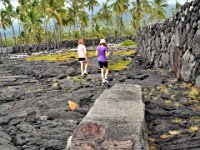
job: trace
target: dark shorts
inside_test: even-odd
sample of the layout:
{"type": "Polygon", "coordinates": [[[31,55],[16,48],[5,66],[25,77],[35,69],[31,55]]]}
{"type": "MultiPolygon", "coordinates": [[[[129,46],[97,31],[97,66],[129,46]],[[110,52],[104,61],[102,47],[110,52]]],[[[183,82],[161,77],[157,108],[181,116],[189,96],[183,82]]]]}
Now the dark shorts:
{"type": "Polygon", "coordinates": [[[87,59],[83,58],[78,58],[78,61],[85,61],[87,59]]]}
{"type": "Polygon", "coordinates": [[[108,68],[108,62],[103,62],[99,61],[98,63],[100,67],[101,68],[106,67],[104,68],[108,68]]]}

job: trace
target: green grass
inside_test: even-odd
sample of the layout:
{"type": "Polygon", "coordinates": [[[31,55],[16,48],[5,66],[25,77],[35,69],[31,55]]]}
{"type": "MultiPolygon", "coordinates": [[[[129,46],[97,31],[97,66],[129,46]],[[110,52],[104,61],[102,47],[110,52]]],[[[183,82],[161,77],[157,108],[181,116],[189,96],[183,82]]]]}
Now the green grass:
{"type": "Polygon", "coordinates": [[[118,62],[114,64],[110,64],[109,66],[109,70],[113,70],[118,71],[126,69],[131,62],[130,60],[125,61],[121,60],[118,61],[118,62]]]}
{"type": "Polygon", "coordinates": [[[121,41],[120,46],[136,46],[138,44],[134,41],[130,40],[126,40],[122,42],[121,41]]]}
{"type": "Polygon", "coordinates": [[[130,56],[135,54],[137,52],[134,50],[120,50],[116,51],[113,51],[113,55],[124,56],[130,56]]]}
{"type": "MultiPolygon", "coordinates": [[[[74,60],[78,60],[77,52],[75,51],[70,51],[72,52],[68,52],[57,54],[45,55],[35,56],[31,56],[24,59],[27,61],[40,61],[44,60],[49,61],[61,61],[74,60]]],[[[95,51],[88,51],[88,58],[96,57],[95,56],[95,51]]]]}

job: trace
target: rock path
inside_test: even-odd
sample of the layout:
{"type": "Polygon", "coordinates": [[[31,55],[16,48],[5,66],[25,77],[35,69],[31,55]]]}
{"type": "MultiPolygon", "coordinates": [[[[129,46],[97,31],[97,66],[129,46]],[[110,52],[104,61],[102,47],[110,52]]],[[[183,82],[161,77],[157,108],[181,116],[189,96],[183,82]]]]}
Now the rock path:
{"type": "Polygon", "coordinates": [[[61,150],[65,148],[67,144],[67,140],[71,135],[86,114],[85,112],[78,112],[66,111],[67,101],[70,100],[78,103],[80,107],[89,110],[99,96],[105,89],[109,88],[118,83],[124,83],[141,85],[143,89],[143,98],[146,105],[146,118],[149,137],[150,147],[158,150],[163,149],[171,150],[172,149],[181,149],[195,150],[200,149],[199,141],[200,137],[199,104],[200,102],[199,95],[189,97],[192,86],[182,83],[177,83],[173,73],[162,70],[148,70],[148,66],[144,63],[140,65],[143,61],[140,57],[132,56],[133,62],[126,71],[111,71],[109,78],[111,83],[107,86],[101,86],[100,80],[100,75],[96,59],[90,59],[89,75],[83,79],[79,76],[79,65],[77,61],[59,62],[48,62],[44,61],[38,62],[30,62],[11,60],[7,61],[3,60],[3,64],[0,64],[0,149],[5,150],[14,150],[18,149],[23,150],[61,150]]]}

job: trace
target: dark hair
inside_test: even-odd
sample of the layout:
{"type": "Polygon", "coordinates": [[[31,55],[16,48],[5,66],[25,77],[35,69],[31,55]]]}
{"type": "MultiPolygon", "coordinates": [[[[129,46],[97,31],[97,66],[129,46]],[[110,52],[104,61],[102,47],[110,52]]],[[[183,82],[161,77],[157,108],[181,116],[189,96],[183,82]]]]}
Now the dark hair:
{"type": "Polygon", "coordinates": [[[103,43],[99,44],[102,45],[106,47],[108,47],[107,44],[103,43]]]}
{"type": "Polygon", "coordinates": [[[78,42],[78,44],[84,44],[84,40],[83,39],[79,39],[78,42]]]}

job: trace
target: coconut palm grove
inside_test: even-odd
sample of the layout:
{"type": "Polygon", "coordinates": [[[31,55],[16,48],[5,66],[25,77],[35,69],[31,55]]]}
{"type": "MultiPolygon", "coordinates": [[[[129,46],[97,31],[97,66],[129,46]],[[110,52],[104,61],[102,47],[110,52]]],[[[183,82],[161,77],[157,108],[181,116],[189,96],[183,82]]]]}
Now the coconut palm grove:
{"type": "MultiPolygon", "coordinates": [[[[134,1],[128,0],[109,0],[102,2],[98,0],[17,0],[18,5],[14,7],[10,0],[0,0],[3,6],[0,11],[0,25],[1,31],[0,35],[1,39],[1,46],[16,46],[20,45],[46,43],[53,41],[58,41],[82,38],[96,38],[116,36],[126,36],[135,34],[138,28],[150,24],[164,20],[167,16],[166,11],[168,4],[166,0],[155,0],[151,1],[145,0],[138,0],[134,1]],[[9,29],[11,33],[7,35],[9,29]]],[[[173,14],[182,6],[177,2],[175,7],[171,10],[173,14]]]]}

